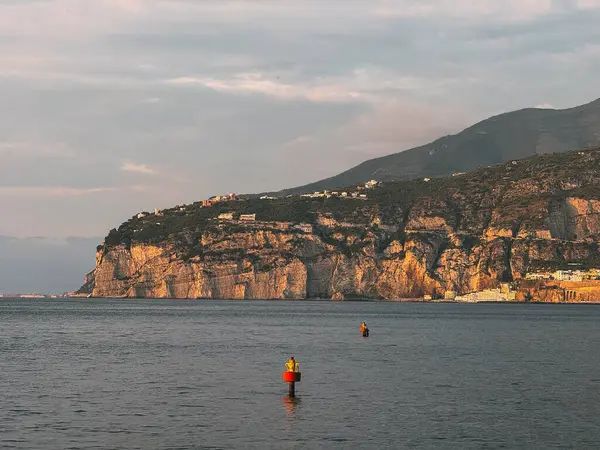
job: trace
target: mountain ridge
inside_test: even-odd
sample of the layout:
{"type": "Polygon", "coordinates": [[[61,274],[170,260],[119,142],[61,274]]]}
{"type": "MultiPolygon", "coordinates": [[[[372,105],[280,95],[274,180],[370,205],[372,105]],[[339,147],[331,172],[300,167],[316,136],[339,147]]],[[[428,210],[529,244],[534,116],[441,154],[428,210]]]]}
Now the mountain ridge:
{"type": "Polygon", "coordinates": [[[565,152],[577,148],[600,146],[600,98],[583,105],[562,109],[525,108],[492,116],[468,127],[456,134],[443,136],[429,143],[399,152],[367,160],[335,176],[300,186],[262,194],[281,196],[341,188],[373,179],[380,181],[392,181],[449,175],[456,172],[472,171],[478,168],[545,153],[565,152]]]}

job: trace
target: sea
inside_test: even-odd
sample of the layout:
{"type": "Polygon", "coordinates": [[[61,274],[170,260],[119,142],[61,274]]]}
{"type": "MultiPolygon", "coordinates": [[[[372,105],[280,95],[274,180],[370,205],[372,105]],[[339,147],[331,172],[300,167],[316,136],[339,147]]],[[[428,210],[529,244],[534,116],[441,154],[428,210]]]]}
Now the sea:
{"type": "Polygon", "coordinates": [[[595,449],[600,448],[600,305],[404,303],[384,302],[148,300],[84,299],[3,299],[0,303],[0,448],[28,449],[595,449]],[[298,361],[302,375],[294,399],[287,398],[287,386],[282,380],[283,366],[291,355],[298,361]],[[363,320],[370,326],[370,337],[364,339],[358,331],[363,320]]]}

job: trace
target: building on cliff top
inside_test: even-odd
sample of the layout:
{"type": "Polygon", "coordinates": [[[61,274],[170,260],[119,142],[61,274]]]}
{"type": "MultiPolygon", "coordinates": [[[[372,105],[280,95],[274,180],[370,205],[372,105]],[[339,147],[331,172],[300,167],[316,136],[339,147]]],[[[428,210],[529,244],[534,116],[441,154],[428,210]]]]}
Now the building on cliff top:
{"type": "Polygon", "coordinates": [[[233,193],[229,193],[231,194],[220,196],[214,196],[210,197],[206,200],[202,200],[202,206],[205,207],[214,205],[216,203],[223,202],[234,201],[238,200],[237,194],[233,193]]]}
{"type": "Polygon", "coordinates": [[[304,232],[307,233],[312,233],[313,231],[313,226],[310,224],[305,223],[301,223],[294,226],[294,228],[304,232]]]}

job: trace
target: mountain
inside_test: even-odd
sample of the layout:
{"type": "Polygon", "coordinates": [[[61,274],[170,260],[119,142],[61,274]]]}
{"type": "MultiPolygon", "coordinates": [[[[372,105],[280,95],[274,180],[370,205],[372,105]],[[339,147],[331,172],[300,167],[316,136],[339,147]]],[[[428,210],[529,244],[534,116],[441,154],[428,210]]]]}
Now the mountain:
{"type": "Polygon", "coordinates": [[[481,169],[462,175],[384,183],[376,188],[360,191],[364,198],[338,197],[311,198],[296,196],[275,199],[227,201],[203,208],[202,202],[135,216],[110,233],[97,249],[95,269],[79,292],[99,297],[146,297],[239,299],[328,298],[372,298],[391,299],[437,297],[448,292],[462,294],[500,287],[505,282],[519,289],[521,297],[548,300],[600,298],[600,287],[592,283],[580,292],[578,286],[533,286],[525,279],[528,274],[570,268],[572,263],[584,268],[600,268],[600,148],[537,156],[481,169]]]}
{"type": "Polygon", "coordinates": [[[457,172],[471,171],[477,168],[545,153],[563,152],[576,148],[591,147],[600,145],[600,98],[590,103],[573,108],[561,110],[543,109],[525,109],[495,116],[476,124],[455,135],[443,137],[431,143],[398,153],[366,161],[347,171],[327,179],[306,185],[273,193],[278,196],[335,189],[358,184],[373,179],[380,181],[402,180],[447,175],[457,172]]]}

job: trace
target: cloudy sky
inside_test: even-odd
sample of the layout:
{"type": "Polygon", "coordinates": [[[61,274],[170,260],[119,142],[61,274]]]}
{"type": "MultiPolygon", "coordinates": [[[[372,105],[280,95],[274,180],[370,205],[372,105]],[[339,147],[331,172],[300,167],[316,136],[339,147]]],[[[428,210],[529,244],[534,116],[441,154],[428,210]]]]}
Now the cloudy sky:
{"type": "Polygon", "coordinates": [[[253,192],[291,187],[330,176],[371,157],[397,152],[454,131],[496,113],[530,106],[571,107],[600,97],[597,75],[600,71],[600,0],[24,0],[0,0],[0,235],[16,237],[98,237],[139,211],[193,201],[224,192],[253,192]]]}

